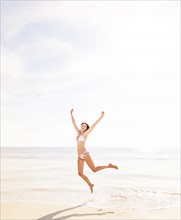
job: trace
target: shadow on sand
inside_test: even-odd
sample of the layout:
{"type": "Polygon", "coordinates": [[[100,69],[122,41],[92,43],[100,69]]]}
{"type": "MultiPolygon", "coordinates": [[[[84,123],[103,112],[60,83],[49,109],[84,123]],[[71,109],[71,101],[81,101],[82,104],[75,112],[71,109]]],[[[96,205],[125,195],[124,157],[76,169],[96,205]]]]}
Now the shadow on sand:
{"type": "Polygon", "coordinates": [[[55,218],[54,217],[59,214],[70,210],[76,209],[80,207],[85,206],[85,204],[81,204],[83,205],[78,205],[73,207],[62,210],[57,211],[49,214],[40,218],[36,219],[39,220],[63,220],[73,217],[84,216],[86,216],[84,217],[89,216],[104,215],[107,213],[90,213],[78,214],[78,213],[66,215],[55,218]]]}

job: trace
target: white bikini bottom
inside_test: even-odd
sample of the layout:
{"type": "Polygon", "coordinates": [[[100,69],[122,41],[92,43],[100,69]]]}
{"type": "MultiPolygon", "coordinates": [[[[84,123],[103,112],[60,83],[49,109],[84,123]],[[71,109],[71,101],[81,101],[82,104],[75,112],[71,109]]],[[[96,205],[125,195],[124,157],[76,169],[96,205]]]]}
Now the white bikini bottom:
{"type": "Polygon", "coordinates": [[[90,153],[86,151],[83,152],[83,153],[79,155],[79,158],[83,160],[85,159],[85,157],[90,153]]]}

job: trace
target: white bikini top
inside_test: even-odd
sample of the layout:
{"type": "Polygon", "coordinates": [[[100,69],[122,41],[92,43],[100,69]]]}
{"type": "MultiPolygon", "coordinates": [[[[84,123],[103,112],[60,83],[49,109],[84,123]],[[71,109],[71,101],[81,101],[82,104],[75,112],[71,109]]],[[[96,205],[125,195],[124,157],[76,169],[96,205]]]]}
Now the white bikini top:
{"type": "Polygon", "coordinates": [[[85,141],[85,139],[83,135],[80,135],[77,140],[78,142],[85,141]]]}

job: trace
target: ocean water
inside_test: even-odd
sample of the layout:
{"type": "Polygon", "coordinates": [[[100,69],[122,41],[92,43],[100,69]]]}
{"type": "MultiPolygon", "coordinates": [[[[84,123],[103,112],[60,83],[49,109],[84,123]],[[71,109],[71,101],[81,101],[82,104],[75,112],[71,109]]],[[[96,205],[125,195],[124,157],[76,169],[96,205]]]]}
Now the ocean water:
{"type": "Polygon", "coordinates": [[[88,206],[103,208],[108,207],[146,208],[151,209],[174,207],[180,207],[180,201],[181,197],[180,190],[180,153],[179,149],[150,149],[113,148],[87,148],[96,166],[102,165],[106,165],[110,163],[116,164],[119,168],[118,170],[112,169],[107,169],[94,173],[84,164],[84,172],[95,186],[93,195],[91,194],[88,185],[77,175],[77,162],[76,147],[52,147],[40,148],[21,147],[1,148],[1,149],[1,201],[26,201],[55,203],[73,205],[77,205],[84,204],[88,206]]]}

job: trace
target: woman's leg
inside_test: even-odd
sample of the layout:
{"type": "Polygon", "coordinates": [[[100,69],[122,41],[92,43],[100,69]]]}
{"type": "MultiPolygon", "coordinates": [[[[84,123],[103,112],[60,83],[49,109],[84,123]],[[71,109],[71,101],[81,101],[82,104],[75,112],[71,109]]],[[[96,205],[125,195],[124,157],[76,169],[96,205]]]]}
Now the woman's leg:
{"type": "Polygon", "coordinates": [[[87,176],[86,177],[83,173],[84,164],[84,160],[80,159],[79,157],[78,160],[78,173],[81,178],[82,176],[82,178],[89,186],[92,194],[93,190],[94,185],[90,182],[90,181],[87,176]]]}
{"type": "Polygon", "coordinates": [[[115,165],[112,165],[111,163],[107,166],[96,166],[98,167],[95,166],[93,161],[90,155],[88,154],[87,156],[86,154],[85,161],[89,167],[93,172],[95,172],[108,168],[112,168],[117,169],[119,168],[115,165]]]}

